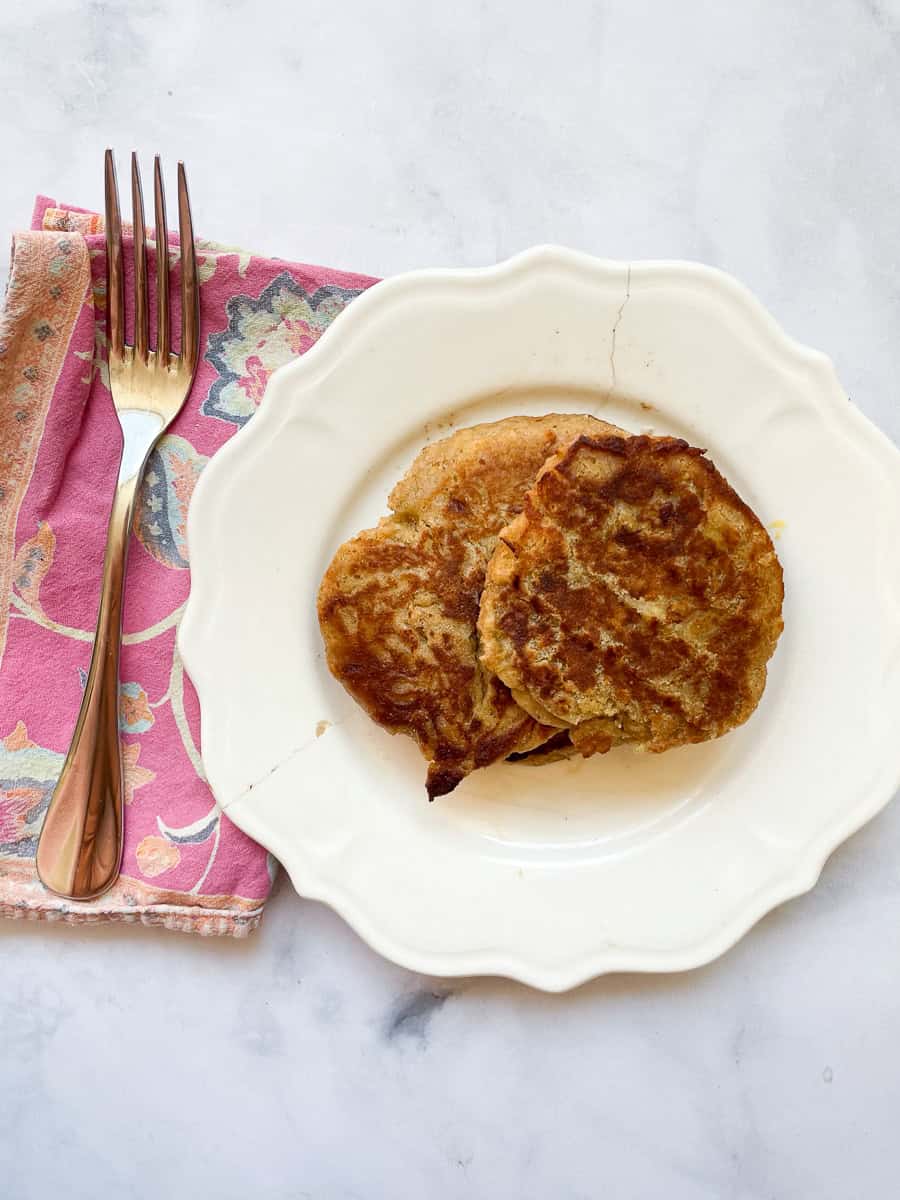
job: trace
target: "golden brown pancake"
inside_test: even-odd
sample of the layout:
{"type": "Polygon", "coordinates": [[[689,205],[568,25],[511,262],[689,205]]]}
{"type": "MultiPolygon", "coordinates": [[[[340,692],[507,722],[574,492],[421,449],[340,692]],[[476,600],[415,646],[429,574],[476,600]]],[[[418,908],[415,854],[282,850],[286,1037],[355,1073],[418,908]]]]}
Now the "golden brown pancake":
{"type": "Polygon", "coordinates": [[[582,434],[606,435],[617,430],[591,416],[553,415],[538,418],[517,417],[464,429],[424,449],[388,498],[392,515],[341,545],[324,575],[318,598],[319,618],[330,670],[375,721],[391,731],[414,737],[428,761],[427,788],[430,799],[449,792],[472,770],[541,744],[553,733],[520,708],[502,682],[479,662],[476,625],[485,570],[495,546],[497,533],[520,512],[524,495],[547,458],[582,434]]]}
{"type": "MultiPolygon", "coordinates": [[[[575,749],[588,756],[625,741],[655,752],[720,736],[748,719],[758,703],[766,682],[766,666],[782,629],[783,574],[766,529],[701,451],[674,437],[580,436],[546,463],[526,497],[523,511],[502,532],[488,568],[479,621],[482,666],[498,675],[536,720],[566,731],[575,749]]],[[[557,737],[547,751],[564,755],[564,738],[557,737]]]]}

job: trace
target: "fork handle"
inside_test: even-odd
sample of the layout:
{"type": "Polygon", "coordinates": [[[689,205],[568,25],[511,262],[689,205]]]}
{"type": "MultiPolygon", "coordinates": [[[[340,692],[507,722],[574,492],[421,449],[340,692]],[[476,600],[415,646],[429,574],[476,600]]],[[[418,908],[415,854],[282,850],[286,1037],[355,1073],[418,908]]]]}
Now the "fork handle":
{"type": "Polygon", "coordinates": [[[44,885],[55,894],[74,900],[88,900],[103,894],[117,878],[122,850],[124,784],[119,734],[119,671],[124,577],[138,474],[118,484],[109,519],[100,602],[93,650],[82,702],[69,751],[46,814],[36,855],[37,872],[44,885]]]}

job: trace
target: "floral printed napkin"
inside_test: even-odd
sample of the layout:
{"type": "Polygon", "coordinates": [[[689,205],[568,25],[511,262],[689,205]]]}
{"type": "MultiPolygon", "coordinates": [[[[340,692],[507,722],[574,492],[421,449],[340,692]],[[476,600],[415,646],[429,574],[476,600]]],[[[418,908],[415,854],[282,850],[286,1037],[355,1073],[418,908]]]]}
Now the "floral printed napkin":
{"type": "Polygon", "coordinates": [[[219,813],[203,776],[197,701],[175,647],[177,624],[189,592],[189,557],[185,534],[186,513],[194,485],[208,458],[255,413],[272,370],[310,347],[335,316],[374,279],[268,259],[200,240],[201,363],[188,403],[150,460],[137,506],[127,575],[119,716],[126,787],[125,842],[122,876],[113,889],[95,902],[69,903],[48,893],[36,877],[33,860],[40,827],[74,727],[89,659],[98,601],[106,523],[117,472],[120,436],[107,385],[105,359],[105,249],[102,217],[38,198],[31,231],[15,235],[5,309],[0,317],[0,796],[0,915],[72,921],[138,921],[186,931],[244,936],[258,924],[275,869],[267,854],[219,813]]]}

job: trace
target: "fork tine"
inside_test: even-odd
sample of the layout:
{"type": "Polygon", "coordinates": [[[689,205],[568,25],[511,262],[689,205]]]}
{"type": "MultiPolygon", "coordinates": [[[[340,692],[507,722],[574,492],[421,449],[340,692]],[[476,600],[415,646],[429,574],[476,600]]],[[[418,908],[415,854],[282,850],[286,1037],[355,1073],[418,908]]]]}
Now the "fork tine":
{"type": "Polygon", "coordinates": [[[181,355],[184,362],[192,371],[196,368],[199,352],[199,301],[195,245],[187,181],[183,162],[179,161],[178,172],[179,235],[181,248],[181,355]]]}
{"type": "Polygon", "coordinates": [[[157,153],[154,160],[154,190],[157,270],[156,275],[157,299],[157,362],[168,369],[170,348],[169,309],[169,278],[168,235],[166,219],[165,199],[160,158],[157,153]]]}
{"type": "Polygon", "coordinates": [[[134,347],[135,355],[142,363],[148,360],[149,335],[149,302],[146,249],[146,230],[141,181],[137,154],[133,150],[131,160],[132,199],[134,238],[135,331],[134,336],[134,347]]]}
{"type": "Polygon", "coordinates": [[[122,358],[124,350],[124,302],[121,221],[114,156],[112,149],[108,148],[105,153],[105,223],[107,258],[107,329],[109,353],[111,357],[122,358]]]}

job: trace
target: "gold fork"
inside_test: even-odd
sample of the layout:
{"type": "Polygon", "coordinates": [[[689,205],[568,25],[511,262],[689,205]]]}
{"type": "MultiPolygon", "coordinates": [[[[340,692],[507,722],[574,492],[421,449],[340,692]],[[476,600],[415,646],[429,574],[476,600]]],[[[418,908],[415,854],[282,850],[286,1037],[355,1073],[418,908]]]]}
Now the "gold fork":
{"type": "Polygon", "coordinates": [[[93,899],[107,890],[118,878],[122,848],[124,786],[119,734],[119,660],[124,577],[135,497],[147,457],[180,410],[190,390],[199,357],[199,300],[194,239],[184,164],[178,163],[178,198],[181,257],[181,350],[174,354],[170,329],[168,241],[162,173],[158,154],[154,162],[156,245],[157,347],[149,347],[149,298],[144,209],[137,155],[132,153],[131,172],[134,237],[134,345],[126,345],[122,233],[115,165],[112,150],[105,151],[108,355],[110,386],[124,441],[119,477],[109,519],[101,595],[92,658],[73,739],[44,821],[36,857],[37,872],[47,889],[73,900],[93,899]]]}

